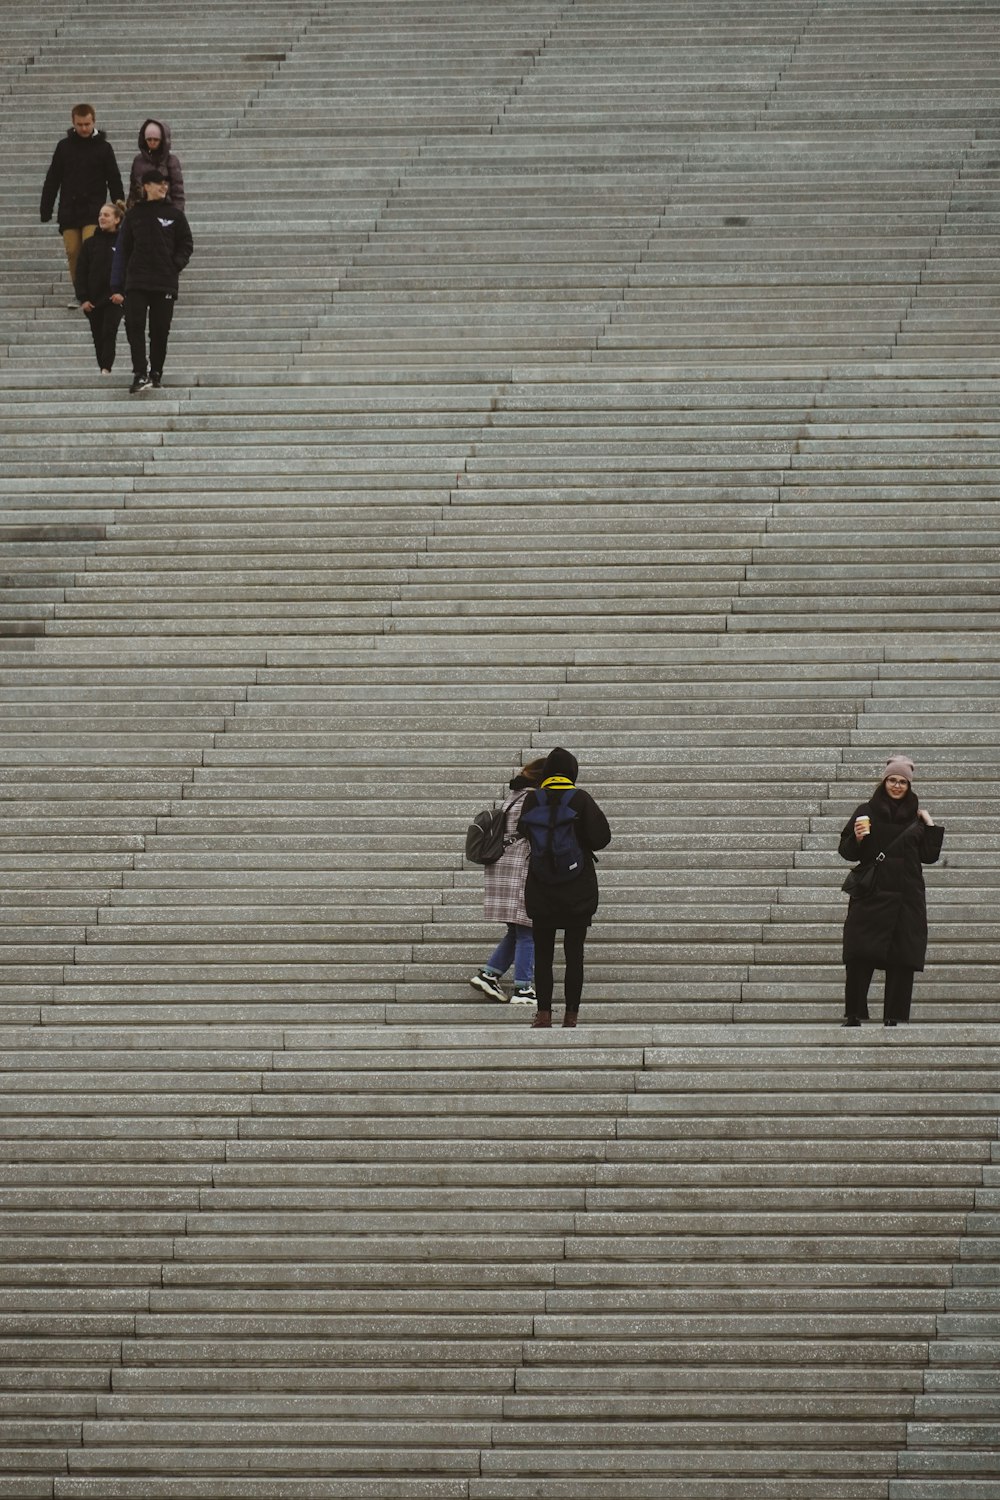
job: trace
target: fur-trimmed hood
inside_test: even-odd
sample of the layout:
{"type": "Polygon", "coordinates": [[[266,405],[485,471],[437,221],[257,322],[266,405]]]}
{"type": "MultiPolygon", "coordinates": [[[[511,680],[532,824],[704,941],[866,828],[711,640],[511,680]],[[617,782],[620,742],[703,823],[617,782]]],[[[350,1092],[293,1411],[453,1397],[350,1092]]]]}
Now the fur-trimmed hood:
{"type": "Polygon", "coordinates": [[[171,129],[167,123],[154,117],[146,117],[139,129],[137,142],[139,153],[144,156],[152,163],[159,166],[163,163],[171,151],[171,129]],[[145,142],[145,131],[150,124],[154,124],[160,131],[162,139],[160,148],[155,154],[150,151],[145,142]]]}

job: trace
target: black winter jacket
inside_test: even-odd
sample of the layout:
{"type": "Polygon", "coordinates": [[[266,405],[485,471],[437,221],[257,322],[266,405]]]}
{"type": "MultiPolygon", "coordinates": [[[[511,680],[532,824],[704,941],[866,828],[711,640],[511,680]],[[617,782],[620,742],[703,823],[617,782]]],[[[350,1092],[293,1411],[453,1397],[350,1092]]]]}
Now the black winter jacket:
{"type": "Polygon", "coordinates": [[[123,184],[112,146],[100,130],[84,139],[71,128],[56,147],[43,186],[40,207],[40,218],[43,223],[50,222],[57,195],[59,202],[57,222],[60,230],[96,224],[100,209],[107,199],[118,200],[124,196],[123,184]]]}
{"type": "MultiPolygon", "coordinates": [[[[588,792],[576,788],[568,805],[577,813],[577,836],[582,850],[587,857],[585,870],[577,879],[560,885],[545,883],[532,873],[530,863],[525,888],[525,909],[532,921],[564,928],[568,923],[589,922],[598,906],[599,894],[596,870],[591,854],[604,848],[611,842],[611,831],[606,816],[588,792]]],[[[536,806],[541,798],[558,797],[565,788],[540,791],[529,791],[522,806],[522,816],[536,806]]]]}
{"type": "Polygon", "coordinates": [[[81,303],[90,302],[96,307],[106,305],[111,295],[111,273],[118,228],[108,231],[98,228],[94,235],[83,242],[77,263],[74,285],[77,298],[81,303]]]}
{"type": "Polygon", "coordinates": [[[118,237],[111,278],[112,293],[137,291],[170,293],[176,297],[179,284],[179,274],[188,263],[193,252],[193,238],[185,215],[167,200],[146,200],[134,206],[126,215],[118,237]]]}
{"type": "Polygon", "coordinates": [[[875,890],[866,897],[851,897],[843,934],[843,962],[857,961],[870,964],[879,969],[900,968],[923,970],[927,944],[927,911],[922,865],[936,863],[943,844],[944,828],[915,821],[920,803],[912,790],[896,804],[880,786],[869,802],[857,808],[843,828],[838,851],[843,859],[869,866],[903,832],[903,836],[878,867],[875,890]],[[854,820],[863,813],[871,817],[871,833],[859,843],[854,834],[854,820]]]}

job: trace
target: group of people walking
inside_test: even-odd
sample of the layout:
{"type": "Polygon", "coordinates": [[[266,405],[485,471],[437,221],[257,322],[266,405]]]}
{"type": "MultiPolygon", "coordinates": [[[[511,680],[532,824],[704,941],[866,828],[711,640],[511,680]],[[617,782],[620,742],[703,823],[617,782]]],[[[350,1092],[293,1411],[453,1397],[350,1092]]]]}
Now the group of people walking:
{"type": "Polygon", "coordinates": [[[75,296],[69,307],[82,309],[88,319],[101,376],[110,376],[115,363],[117,335],[123,315],[132,363],[132,395],[161,385],[172,318],[179,291],[179,277],[193,254],[193,237],[184,211],[185,193],[181,164],[172,149],[169,126],[149,116],[139,126],[138,149],[131,166],[127,199],[112,145],[96,126],[95,107],[84,102],[73,106],[71,127],[57,145],[42,187],[40,221],[50,222],[58,200],[57,218],[75,296]]]}
{"type": "MultiPolygon", "coordinates": [[[[49,223],[56,205],[75,301],[88,318],[101,375],[110,376],[115,360],[117,333],[123,316],[132,359],[131,394],[160,386],[180,276],[194,249],[186,214],[183,173],[166,123],[148,116],[140,126],[127,199],[112,145],[97,127],[94,106],[82,102],[72,107],[71,127],[57,145],[42,188],[41,222],[49,223]]],[[[565,966],[563,1027],[575,1027],[582,997],[586,935],[599,902],[595,854],[611,841],[609,822],[590,794],[577,787],[578,762],[562,747],[523,766],[510,783],[502,854],[486,868],[485,918],[506,924],[504,936],[470,983],[490,1000],[507,1001],[502,979],[513,964],[512,1003],[535,1004],[534,1028],[551,1027],[556,934],[562,931],[565,966]]],[[[927,942],[926,900],[922,867],[939,859],[944,832],[920,806],[913,788],[915,768],[909,757],[893,756],[871,798],[857,809],[842,831],[839,853],[858,865],[849,884],[851,897],[844,929],[843,954],[846,971],[844,1027],[858,1027],[868,1018],[868,992],[876,969],[885,971],[884,1025],[894,1026],[909,1019],[914,977],[924,966],[927,942]]]]}
{"type": "MultiPolygon", "coordinates": [[[[577,787],[578,761],[560,746],[544,758],[528,762],[509,782],[510,794],[502,806],[505,821],[502,854],[485,868],[485,918],[505,924],[505,934],[469,984],[493,1001],[536,1005],[533,1028],[551,1028],[556,934],[562,930],[565,965],[563,1027],[576,1027],[583,990],[585,940],[599,900],[595,853],[610,844],[611,832],[606,815],[587,792],[577,787]],[[509,997],[502,982],[513,964],[513,987],[509,997]]],[[[846,884],[851,893],[843,936],[843,957],[846,971],[844,1027],[857,1027],[869,1019],[868,994],[876,970],[885,971],[884,1026],[891,1027],[909,1021],[914,977],[925,965],[928,929],[923,866],[938,861],[945,832],[920,805],[913,787],[916,771],[909,756],[891,756],[870,799],[857,808],[842,830],[838,853],[857,866],[846,884]]]]}

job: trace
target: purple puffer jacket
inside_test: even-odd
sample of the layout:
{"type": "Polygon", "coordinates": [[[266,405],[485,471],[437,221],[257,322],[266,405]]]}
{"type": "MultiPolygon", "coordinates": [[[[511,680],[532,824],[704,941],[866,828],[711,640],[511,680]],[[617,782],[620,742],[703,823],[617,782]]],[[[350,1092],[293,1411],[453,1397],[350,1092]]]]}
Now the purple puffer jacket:
{"type": "Polygon", "coordinates": [[[168,178],[167,198],[177,209],[184,210],[186,200],[182,169],[178,157],[171,152],[171,132],[168,124],[148,116],[141,125],[138,136],[139,151],[133,160],[130,176],[129,203],[140,201],[142,197],[141,175],[147,167],[158,167],[168,178]],[[149,125],[155,125],[161,133],[161,145],[154,155],[145,144],[145,131],[149,125]]]}

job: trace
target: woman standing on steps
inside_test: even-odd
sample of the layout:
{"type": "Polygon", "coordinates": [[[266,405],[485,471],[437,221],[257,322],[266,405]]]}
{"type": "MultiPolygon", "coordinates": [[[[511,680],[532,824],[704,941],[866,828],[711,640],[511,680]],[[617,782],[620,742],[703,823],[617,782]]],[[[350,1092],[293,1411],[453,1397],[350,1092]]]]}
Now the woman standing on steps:
{"type": "Polygon", "coordinates": [[[514,967],[513,986],[510,1003],[534,1005],[536,996],[533,983],[534,953],[531,923],[525,909],[525,884],[528,867],[528,844],[516,831],[525,798],[540,783],[544,760],[538,759],[527,763],[509,782],[510,796],[504,801],[506,846],[500,858],[485,868],[485,920],[505,923],[506,932],[487,961],[470,979],[470,984],[490,999],[506,1004],[508,997],[500,981],[513,962],[514,967]]]}
{"type": "Polygon", "coordinates": [[[565,960],[564,994],[565,1000],[564,1027],[575,1027],[582,993],[585,939],[600,898],[593,852],[609,845],[612,833],[604,813],[588,792],[576,788],[577,758],[559,746],[545,760],[540,789],[527,793],[518,829],[529,837],[531,847],[524,901],[533,926],[537,1007],[533,1028],[551,1028],[555,934],[562,928],[565,960]]]}
{"type": "Polygon", "coordinates": [[[839,855],[866,870],[876,863],[875,886],[868,893],[851,895],[843,936],[843,957],[846,968],[844,1027],[856,1027],[869,1018],[867,996],[875,969],[885,970],[884,1025],[890,1027],[909,1020],[914,974],[924,968],[927,940],[926,898],[922,866],[938,861],[945,833],[920,806],[912,787],[916,768],[910,758],[897,754],[888,760],[881,780],[869,801],[856,809],[841,833],[839,855]]]}

